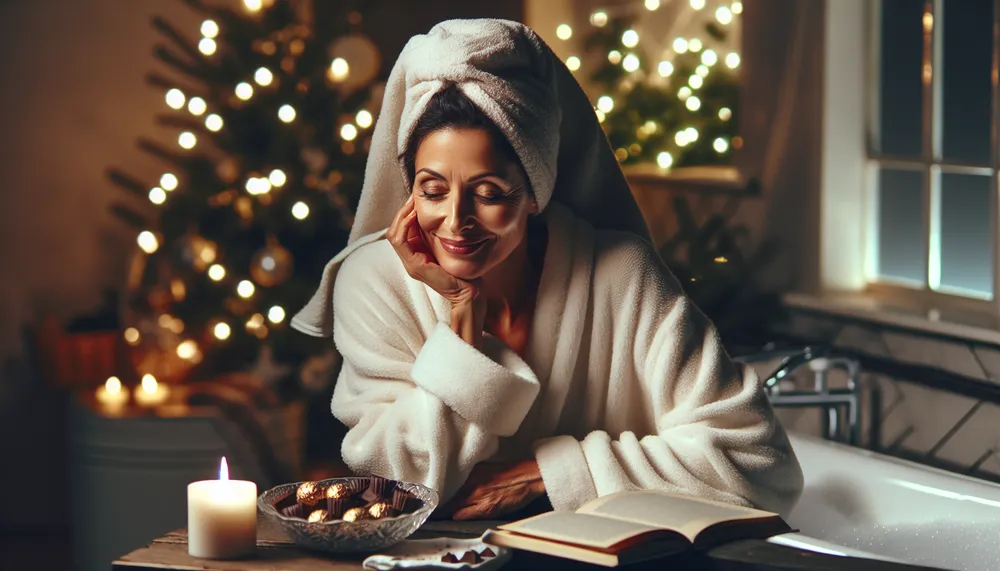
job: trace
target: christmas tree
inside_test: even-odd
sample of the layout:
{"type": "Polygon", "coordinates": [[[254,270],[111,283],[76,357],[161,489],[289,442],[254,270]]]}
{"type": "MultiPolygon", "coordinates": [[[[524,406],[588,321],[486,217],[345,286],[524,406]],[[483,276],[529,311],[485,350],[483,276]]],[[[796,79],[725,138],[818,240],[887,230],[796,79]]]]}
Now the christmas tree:
{"type": "Polygon", "coordinates": [[[138,247],[132,262],[124,308],[124,336],[137,356],[137,372],[182,381],[199,363],[211,373],[244,368],[266,352],[266,358],[293,364],[330,347],[328,341],[318,343],[288,328],[288,320],[314,293],[323,266],[345,244],[363,180],[370,130],[377,112],[372,83],[379,70],[378,51],[360,31],[361,14],[350,12],[336,38],[320,38],[311,24],[308,2],[244,0],[239,10],[209,5],[199,0],[181,0],[205,18],[198,31],[190,36],[157,16],[151,23],[163,41],[154,52],[171,72],[148,74],[148,83],[163,92],[165,107],[157,122],[176,136],[176,146],[140,139],[139,146],[165,164],[161,176],[149,181],[114,168],[108,177],[132,198],[115,203],[113,211],[136,230],[138,247]]]}
{"type": "MultiPolygon", "coordinates": [[[[622,165],[654,163],[665,169],[673,167],[730,164],[732,150],[743,144],[737,134],[739,93],[738,70],[740,59],[733,37],[734,19],[742,10],[742,2],[712,2],[711,6],[704,0],[674,1],[663,7],[659,0],[632,2],[590,14],[590,29],[583,41],[584,57],[570,56],[565,63],[576,73],[585,75],[588,86],[595,94],[595,110],[622,165]],[[650,23],[653,12],[671,10],[663,15],[675,29],[664,32],[658,23],[650,23]]],[[[557,37],[568,40],[573,30],[564,24],[557,29],[557,37]]]]}

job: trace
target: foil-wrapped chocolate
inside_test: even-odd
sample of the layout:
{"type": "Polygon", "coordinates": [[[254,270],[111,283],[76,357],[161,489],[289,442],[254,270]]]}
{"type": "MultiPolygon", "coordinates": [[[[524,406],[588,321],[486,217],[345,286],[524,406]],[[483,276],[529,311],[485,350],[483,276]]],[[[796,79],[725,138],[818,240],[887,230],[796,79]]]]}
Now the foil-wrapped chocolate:
{"type": "Polygon", "coordinates": [[[326,499],[339,499],[348,497],[352,491],[345,483],[334,483],[326,488],[325,495],[326,499]]]}
{"type": "Polygon", "coordinates": [[[445,563],[458,563],[458,559],[452,552],[447,552],[442,556],[441,561],[445,563]]]}
{"type": "Polygon", "coordinates": [[[481,563],[482,559],[479,553],[473,550],[468,550],[470,551],[465,552],[459,560],[460,563],[465,563],[474,564],[481,563]]]}
{"type": "Polygon", "coordinates": [[[323,509],[316,509],[309,514],[307,520],[309,522],[322,522],[326,520],[328,515],[327,510],[323,509]]]}
{"type": "Polygon", "coordinates": [[[316,482],[304,482],[297,487],[296,494],[296,498],[299,503],[311,507],[316,505],[323,498],[324,492],[316,482]]]}
{"type": "Polygon", "coordinates": [[[353,522],[371,519],[371,517],[367,510],[363,507],[354,507],[345,511],[342,517],[343,521],[353,522]]]}
{"type": "Polygon", "coordinates": [[[379,519],[390,516],[391,507],[386,501],[379,501],[368,506],[368,514],[374,519],[379,519]]]}
{"type": "Polygon", "coordinates": [[[485,559],[496,557],[495,553],[491,548],[487,547],[487,548],[483,550],[480,554],[481,557],[485,559]]]}

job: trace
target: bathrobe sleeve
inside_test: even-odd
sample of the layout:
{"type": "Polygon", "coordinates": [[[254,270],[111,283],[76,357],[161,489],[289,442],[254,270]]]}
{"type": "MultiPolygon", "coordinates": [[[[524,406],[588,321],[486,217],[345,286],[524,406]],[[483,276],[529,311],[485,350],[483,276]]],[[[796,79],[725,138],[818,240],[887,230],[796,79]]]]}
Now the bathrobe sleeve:
{"type": "Polygon", "coordinates": [[[550,500],[556,509],[574,509],[592,498],[624,490],[653,489],[684,493],[788,514],[804,484],[799,464],[753,369],[734,364],[726,353],[712,324],[683,293],[679,284],[649,245],[640,240],[623,238],[595,252],[595,329],[602,315],[607,335],[595,336],[591,352],[601,351],[612,359],[607,390],[608,402],[628,400],[635,410],[616,410],[608,414],[635,415],[650,418],[656,429],[647,434],[592,432],[581,441],[567,435],[536,441],[535,452],[550,500]],[[628,398],[614,399],[616,393],[628,398]]]}
{"type": "Polygon", "coordinates": [[[540,387],[534,374],[521,358],[494,339],[485,340],[482,352],[473,348],[431,314],[423,316],[407,298],[423,288],[400,271],[378,272],[363,251],[357,259],[350,256],[339,272],[334,290],[334,341],[344,360],[332,400],[332,414],[349,428],[342,445],[342,456],[352,471],[421,483],[438,491],[443,502],[450,498],[467,477],[473,465],[494,455],[498,446],[498,437],[511,435],[517,430],[534,401],[540,387]]]}

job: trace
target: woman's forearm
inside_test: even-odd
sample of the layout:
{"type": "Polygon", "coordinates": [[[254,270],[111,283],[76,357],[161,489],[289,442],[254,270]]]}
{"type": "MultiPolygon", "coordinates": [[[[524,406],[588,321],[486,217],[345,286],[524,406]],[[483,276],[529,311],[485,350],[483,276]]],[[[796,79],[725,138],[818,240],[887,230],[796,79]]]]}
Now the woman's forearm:
{"type": "Polygon", "coordinates": [[[451,316],[451,328],[455,333],[470,345],[478,349],[481,349],[483,335],[482,331],[481,320],[477,319],[475,301],[471,300],[457,302],[452,305],[451,316]]]}

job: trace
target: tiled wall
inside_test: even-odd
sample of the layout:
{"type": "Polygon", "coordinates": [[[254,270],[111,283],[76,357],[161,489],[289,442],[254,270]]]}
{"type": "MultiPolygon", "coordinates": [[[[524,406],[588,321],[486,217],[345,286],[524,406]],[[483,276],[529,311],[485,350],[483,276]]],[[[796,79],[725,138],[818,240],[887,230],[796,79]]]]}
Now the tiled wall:
{"type": "MultiPolygon", "coordinates": [[[[787,339],[826,344],[857,355],[863,361],[868,358],[879,363],[877,373],[868,368],[862,376],[862,447],[985,479],[1000,482],[1000,347],[977,344],[932,335],[887,328],[857,319],[793,311],[790,321],[781,327],[779,333],[787,339]],[[989,394],[994,382],[997,389],[995,396],[989,394]]],[[[820,425],[819,411],[805,409],[778,409],[779,416],[788,429],[818,434],[820,425]]]]}

